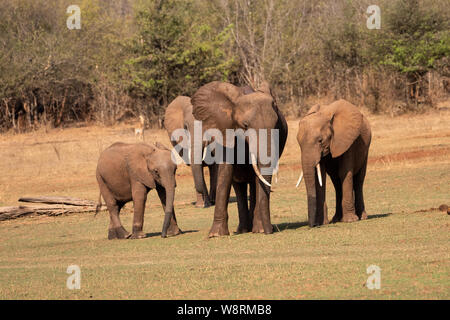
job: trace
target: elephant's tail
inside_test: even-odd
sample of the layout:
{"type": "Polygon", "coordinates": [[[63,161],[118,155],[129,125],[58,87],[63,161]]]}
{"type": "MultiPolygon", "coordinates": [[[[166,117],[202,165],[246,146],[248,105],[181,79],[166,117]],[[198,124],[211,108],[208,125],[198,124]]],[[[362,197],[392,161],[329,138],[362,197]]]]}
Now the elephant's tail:
{"type": "Polygon", "coordinates": [[[99,197],[95,212],[94,217],[96,217],[96,216],[100,210],[102,206],[102,201],[101,203],[102,196],[100,191],[99,193],[99,197]]]}

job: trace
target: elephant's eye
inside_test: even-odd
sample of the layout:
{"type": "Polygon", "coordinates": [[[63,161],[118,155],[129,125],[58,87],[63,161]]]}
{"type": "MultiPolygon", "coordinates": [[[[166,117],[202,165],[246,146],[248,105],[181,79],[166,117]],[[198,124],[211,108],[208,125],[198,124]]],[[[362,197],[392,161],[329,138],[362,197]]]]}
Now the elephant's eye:
{"type": "Polygon", "coordinates": [[[153,172],[157,175],[159,175],[159,173],[158,169],[154,169],[153,172]]]}
{"type": "Polygon", "coordinates": [[[323,140],[321,137],[318,139],[318,143],[321,144],[322,144],[323,140]]]}

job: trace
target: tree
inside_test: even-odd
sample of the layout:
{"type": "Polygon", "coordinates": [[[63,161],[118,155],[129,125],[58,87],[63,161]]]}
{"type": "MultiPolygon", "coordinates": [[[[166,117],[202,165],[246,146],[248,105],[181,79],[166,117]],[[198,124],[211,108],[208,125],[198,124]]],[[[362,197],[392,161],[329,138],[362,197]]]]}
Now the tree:
{"type": "Polygon", "coordinates": [[[148,101],[153,113],[158,114],[161,110],[161,106],[166,106],[174,98],[179,95],[192,95],[198,87],[213,80],[227,80],[236,69],[237,59],[233,56],[226,55],[224,48],[230,45],[230,27],[226,27],[222,30],[216,31],[207,24],[202,23],[202,12],[198,9],[196,1],[168,0],[152,1],[143,1],[137,8],[135,19],[137,33],[130,45],[132,56],[128,61],[130,80],[129,90],[134,97],[148,101]]]}

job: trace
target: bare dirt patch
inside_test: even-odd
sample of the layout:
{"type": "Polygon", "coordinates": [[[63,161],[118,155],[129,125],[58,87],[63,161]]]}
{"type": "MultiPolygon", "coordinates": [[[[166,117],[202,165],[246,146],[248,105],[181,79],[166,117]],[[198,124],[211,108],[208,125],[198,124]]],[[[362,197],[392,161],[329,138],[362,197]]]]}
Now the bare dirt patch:
{"type": "Polygon", "coordinates": [[[423,158],[427,158],[431,157],[442,156],[446,154],[450,154],[450,147],[444,147],[440,148],[435,148],[427,150],[416,150],[412,151],[400,152],[386,155],[371,157],[370,156],[368,162],[373,164],[391,162],[396,162],[416,159],[423,158]]]}

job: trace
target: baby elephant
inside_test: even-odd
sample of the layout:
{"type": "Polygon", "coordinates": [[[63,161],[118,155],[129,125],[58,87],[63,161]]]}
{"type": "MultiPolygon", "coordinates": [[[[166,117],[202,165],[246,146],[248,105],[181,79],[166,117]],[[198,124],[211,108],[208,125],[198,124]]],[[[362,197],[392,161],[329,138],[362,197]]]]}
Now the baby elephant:
{"type": "Polygon", "coordinates": [[[100,203],[103,196],[110,214],[110,222],[108,234],[108,239],[144,238],[143,226],[145,206],[148,192],[152,189],[156,189],[164,209],[165,215],[162,232],[162,237],[172,236],[182,233],[177,224],[173,205],[176,184],[175,175],[177,167],[171,158],[171,151],[159,144],[152,146],[143,143],[129,144],[119,142],[112,145],[102,152],[97,165],[96,176],[100,190],[100,203]],[[132,234],[128,233],[121,224],[119,213],[122,207],[132,199],[134,206],[134,212],[132,234]]]}

